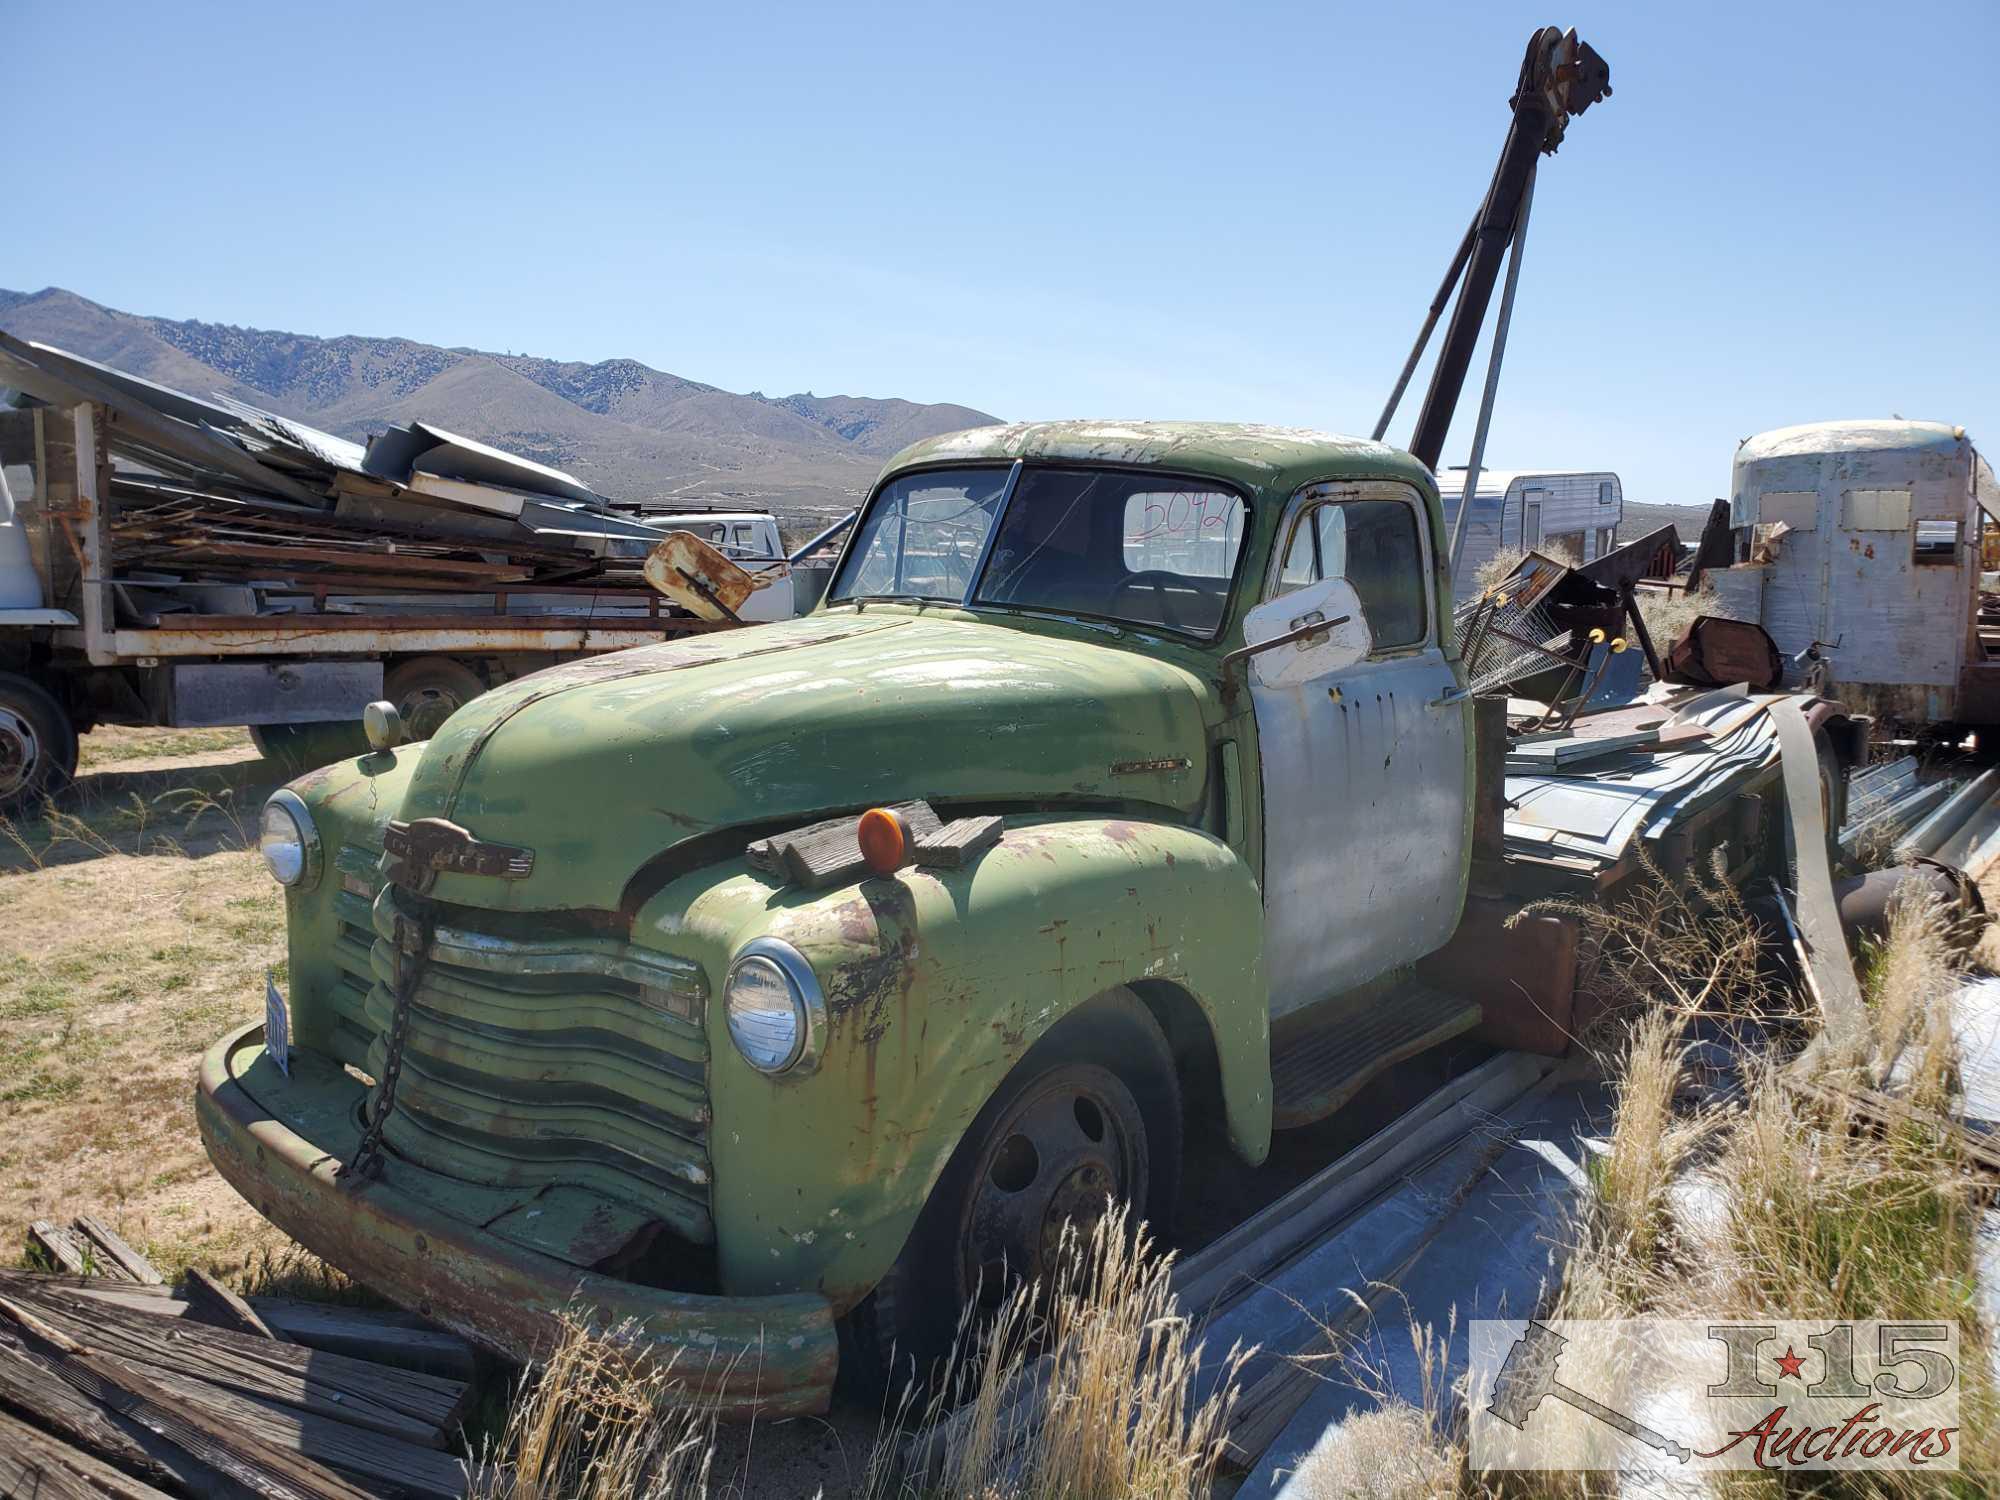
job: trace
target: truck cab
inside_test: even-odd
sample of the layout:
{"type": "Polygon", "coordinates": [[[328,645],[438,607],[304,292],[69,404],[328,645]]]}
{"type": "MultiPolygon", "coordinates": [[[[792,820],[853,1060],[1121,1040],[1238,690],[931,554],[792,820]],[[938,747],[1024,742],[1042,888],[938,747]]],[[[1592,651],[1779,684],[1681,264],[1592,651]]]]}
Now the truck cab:
{"type": "Polygon", "coordinates": [[[572,1304],[636,1326],[726,1410],[820,1410],[837,1366],[885,1379],[892,1358],[941,1354],[963,1304],[1044,1269],[1062,1228],[1124,1198],[1158,1225],[1171,1221],[1184,1142],[1214,1131],[1248,1164],[1263,1160],[1274,1127],[1324,1115],[1380,1065],[1476,1025],[1480,1008],[1398,985],[1458,927],[1467,887],[1473,812],[1472,707],[1454,651],[1437,485],[1422,463],[1387,445],[1305,431],[1241,425],[1050,423],[983,428],[920,442],[889,463],[860,513],[822,603],[807,617],[560,666],[500,687],[458,710],[427,743],[386,747],[294,782],[265,809],[265,855],[287,890],[290,993],[270,992],[270,1021],[225,1036],[204,1059],[197,1115],[218,1169],[280,1227],[359,1279],[496,1349],[532,1356],[572,1304]]]}

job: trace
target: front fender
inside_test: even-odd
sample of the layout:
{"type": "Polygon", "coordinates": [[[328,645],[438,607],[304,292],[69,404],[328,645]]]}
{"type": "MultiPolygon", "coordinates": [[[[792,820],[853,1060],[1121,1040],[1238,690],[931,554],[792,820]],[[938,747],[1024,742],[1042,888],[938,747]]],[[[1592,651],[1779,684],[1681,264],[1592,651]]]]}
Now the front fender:
{"type": "Polygon", "coordinates": [[[724,1288],[741,1295],[782,1288],[822,1290],[841,1311],[861,1298],[891,1265],[968,1124],[1026,1050],[1066,1014],[1109,989],[1146,980],[1170,981],[1191,996],[1208,1021],[1218,1058],[1226,1126],[1234,1146],[1253,1163],[1268,1152],[1271,1115],[1267,997],[1261,968],[1262,906],[1254,876],[1227,844],[1191,828],[1126,820],[1083,818],[1011,823],[1003,839],[967,870],[910,869],[827,892],[780,889],[739,864],[718,884],[713,871],[671,885],[639,914],[633,936],[684,951],[700,946],[717,996],[709,1018],[713,1201],[724,1288]],[[765,1077],[746,1064],[729,1039],[721,995],[729,956],[760,935],[785,939],[809,959],[825,991],[829,1024],[819,1066],[800,1076],[765,1077]]]}

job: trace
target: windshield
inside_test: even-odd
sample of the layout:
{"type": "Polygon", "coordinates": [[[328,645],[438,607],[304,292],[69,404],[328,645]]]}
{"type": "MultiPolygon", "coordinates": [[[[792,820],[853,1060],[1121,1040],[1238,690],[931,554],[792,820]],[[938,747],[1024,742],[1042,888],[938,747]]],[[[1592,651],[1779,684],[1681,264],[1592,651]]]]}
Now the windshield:
{"type": "Polygon", "coordinates": [[[968,469],[900,477],[882,490],[861,525],[829,597],[835,600],[860,597],[919,598],[962,603],[1005,490],[1009,468],[968,469]]]}
{"type": "Polygon", "coordinates": [[[1208,637],[1220,630],[1243,538],[1247,507],[1240,496],[1207,482],[1151,474],[1077,469],[1025,469],[1010,499],[1006,495],[1007,469],[957,470],[899,478],[881,492],[859,532],[830,598],[911,597],[961,602],[998,516],[985,569],[969,596],[972,602],[1107,618],[1208,637]]]}

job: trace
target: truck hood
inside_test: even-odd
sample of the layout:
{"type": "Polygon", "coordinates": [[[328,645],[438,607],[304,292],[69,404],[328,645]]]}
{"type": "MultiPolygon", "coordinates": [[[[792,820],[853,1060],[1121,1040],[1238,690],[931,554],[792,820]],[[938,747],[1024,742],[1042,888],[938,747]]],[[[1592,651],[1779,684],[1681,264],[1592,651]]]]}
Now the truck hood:
{"type": "Polygon", "coordinates": [[[980,803],[1135,802],[1194,812],[1205,790],[1204,684],[1190,672],[1136,652],[972,620],[885,613],[800,619],[617,653],[536,673],[472,701],[425,748],[398,816],[447,818],[483,840],[534,850],[533,872],[520,880],[448,874],[438,877],[438,898],[486,908],[616,910],[634,872],[665,850],[701,835],[771,823],[793,826],[833,812],[914,798],[980,803]]]}

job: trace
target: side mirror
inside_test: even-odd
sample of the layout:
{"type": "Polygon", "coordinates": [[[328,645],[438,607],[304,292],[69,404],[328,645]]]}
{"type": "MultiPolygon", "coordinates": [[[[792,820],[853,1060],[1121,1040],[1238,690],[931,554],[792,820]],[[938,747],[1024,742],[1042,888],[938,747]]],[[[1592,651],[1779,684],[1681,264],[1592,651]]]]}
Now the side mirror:
{"type": "Polygon", "coordinates": [[[1358,595],[1346,578],[1326,579],[1257,605],[1244,618],[1245,647],[1230,655],[1250,657],[1249,669],[1257,685],[1276,688],[1294,686],[1343,669],[1364,659],[1372,649],[1372,636],[1358,595]]]}

